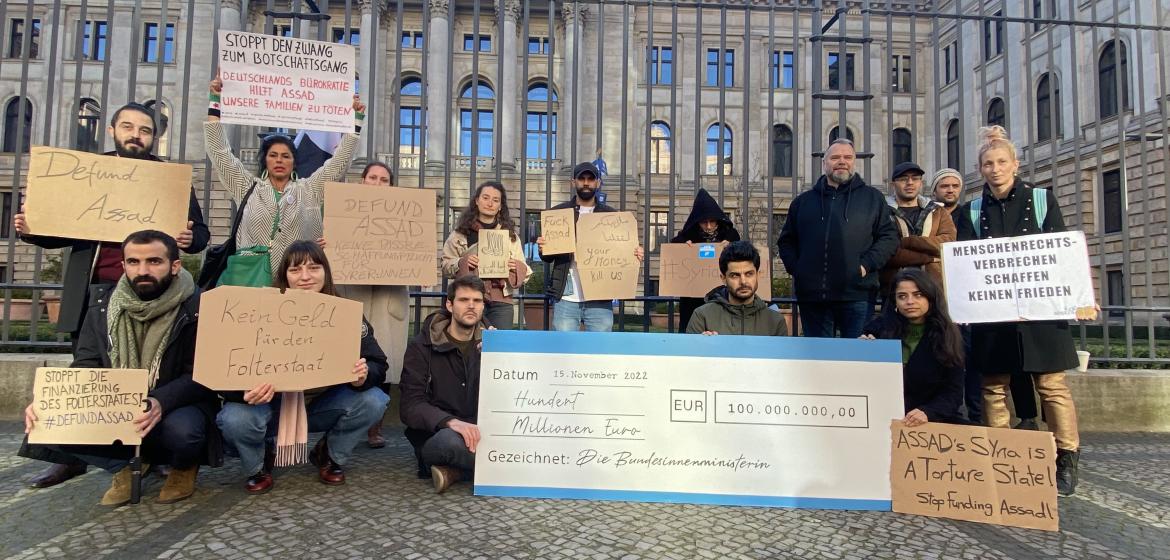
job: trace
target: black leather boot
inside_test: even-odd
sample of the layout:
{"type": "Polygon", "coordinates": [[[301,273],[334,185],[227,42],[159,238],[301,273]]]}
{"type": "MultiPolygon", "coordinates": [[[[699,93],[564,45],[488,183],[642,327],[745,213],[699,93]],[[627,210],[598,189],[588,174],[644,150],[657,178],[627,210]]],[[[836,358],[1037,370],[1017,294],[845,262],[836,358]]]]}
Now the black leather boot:
{"type": "Polygon", "coordinates": [[[1074,451],[1058,449],[1056,463],[1056,480],[1058,493],[1063,496],[1069,496],[1074,494],[1078,481],[1079,450],[1074,451]]]}

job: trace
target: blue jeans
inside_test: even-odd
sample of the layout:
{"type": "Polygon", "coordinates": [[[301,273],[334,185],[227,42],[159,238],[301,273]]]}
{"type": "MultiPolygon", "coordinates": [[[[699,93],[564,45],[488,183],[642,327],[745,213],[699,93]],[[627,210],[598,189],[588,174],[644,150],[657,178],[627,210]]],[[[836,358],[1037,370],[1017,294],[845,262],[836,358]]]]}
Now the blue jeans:
{"type": "Polygon", "coordinates": [[[465,473],[469,473],[474,470],[475,456],[467,447],[461,435],[450,428],[443,428],[426,440],[421,449],[421,456],[424,463],[427,467],[434,466],[448,466],[458,468],[465,473]]]}
{"type": "MultiPolygon", "coordinates": [[[[356,445],[366,437],[366,431],[374,422],[382,417],[389,402],[389,396],[376,388],[358,391],[347,385],[337,385],[314,397],[307,405],[309,432],[327,432],[329,457],[336,463],[343,466],[348,462],[356,445]]],[[[278,398],[267,404],[257,405],[226,401],[217,418],[217,424],[224,436],[225,450],[240,457],[242,470],[249,475],[259,472],[262,467],[266,445],[271,445],[275,436],[280,404],[278,398]]]]}
{"type": "Polygon", "coordinates": [[[553,331],[580,331],[580,325],[584,323],[586,332],[611,332],[613,327],[613,313],[611,300],[576,302],[567,301],[562,299],[555,302],[553,317],[553,331]]]}
{"type": "Polygon", "coordinates": [[[818,302],[814,303],[798,302],[801,323],[805,337],[831,338],[835,337],[846,338],[858,338],[861,334],[866,322],[870,319],[872,308],[868,301],[843,301],[841,302],[818,302]]]}

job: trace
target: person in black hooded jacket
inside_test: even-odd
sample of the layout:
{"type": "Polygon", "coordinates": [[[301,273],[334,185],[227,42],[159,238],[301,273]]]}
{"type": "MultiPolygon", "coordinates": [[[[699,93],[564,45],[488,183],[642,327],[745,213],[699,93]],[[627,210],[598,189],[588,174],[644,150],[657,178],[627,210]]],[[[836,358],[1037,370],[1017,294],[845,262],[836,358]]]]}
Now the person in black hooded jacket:
{"type": "MultiPolygon", "coordinates": [[[[683,226],[675,236],[671,239],[671,243],[704,243],[733,242],[741,239],[740,235],[717,202],[705,189],[700,188],[697,193],[690,213],[683,226]]],[[[696,309],[704,304],[704,298],[681,297],[680,301],[678,333],[686,332],[691,317],[696,309]]]]}
{"type": "Polygon", "coordinates": [[[811,189],[802,193],[793,200],[778,240],[780,256],[787,270],[794,278],[795,293],[805,337],[833,337],[836,331],[842,338],[858,338],[871,313],[870,294],[878,289],[880,270],[898,248],[898,233],[882,193],[866,184],[854,170],[856,154],[852,142],[846,139],[837,139],[829,146],[823,160],[824,174],[811,189]]]}

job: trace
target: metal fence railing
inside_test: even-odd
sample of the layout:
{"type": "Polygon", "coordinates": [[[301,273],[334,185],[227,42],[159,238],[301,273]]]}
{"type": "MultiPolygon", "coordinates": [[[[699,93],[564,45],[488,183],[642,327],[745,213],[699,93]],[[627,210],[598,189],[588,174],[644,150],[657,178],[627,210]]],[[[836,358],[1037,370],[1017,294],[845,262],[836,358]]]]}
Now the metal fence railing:
{"type": "MultiPolygon", "coordinates": [[[[1098,322],[1078,326],[1079,341],[1098,365],[1170,366],[1170,257],[1167,253],[1165,164],[1170,163],[1167,50],[1170,34],[1163,2],[1153,0],[741,1],[678,0],[502,1],[390,0],[0,0],[1,190],[6,258],[0,265],[0,348],[10,351],[68,349],[68,338],[53,331],[53,313],[59,301],[62,255],[19,242],[10,224],[20,205],[29,143],[98,151],[112,149],[104,128],[113,110],[128,101],[149,102],[164,117],[155,154],[195,166],[195,187],[216,242],[224,236],[233,211],[205,160],[202,135],[207,82],[215,71],[216,30],[235,29],[349,43],[358,47],[358,89],[370,107],[354,174],[367,159],[386,161],[402,186],[420,186],[438,191],[442,240],[476,184],[490,178],[504,183],[526,242],[537,233],[538,211],[568,198],[567,168],[579,161],[601,159],[608,170],[603,187],[611,205],[637,214],[647,252],[638,299],[619,303],[617,328],[674,329],[673,300],[657,296],[657,244],[677,233],[698,188],[708,189],[746,237],[772,247],[774,277],[785,278],[774,247],[790,201],[820,176],[820,152],[833,136],[853,136],[862,156],[858,172],[881,190],[892,165],[910,158],[929,171],[949,166],[963,172],[968,198],[981,187],[975,160],[975,129],[989,123],[1003,124],[1021,149],[1021,175],[1056,192],[1068,224],[1087,232],[1096,289],[1105,312],[1098,322]]],[[[231,126],[231,141],[244,160],[256,158],[257,129],[231,126]]],[[[415,291],[415,319],[436,305],[439,286],[421,286],[415,291]]],[[[789,283],[777,281],[775,302],[790,307],[789,283]]],[[[542,299],[528,289],[523,302],[542,299]]]]}

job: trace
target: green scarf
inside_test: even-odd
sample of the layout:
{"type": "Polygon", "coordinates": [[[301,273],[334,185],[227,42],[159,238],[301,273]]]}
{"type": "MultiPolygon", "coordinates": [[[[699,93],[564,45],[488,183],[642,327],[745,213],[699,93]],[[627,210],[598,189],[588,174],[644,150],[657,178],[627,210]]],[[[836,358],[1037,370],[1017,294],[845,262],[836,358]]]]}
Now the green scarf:
{"type": "Polygon", "coordinates": [[[905,334],[902,341],[902,363],[906,364],[924,335],[925,329],[925,324],[917,324],[909,323],[905,334]]]}
{"type": "Polygon", "coordinates": [[[107,326],[110,339],[109,356],[113,368],[126,369],[149,369],[149,388],[153,389],[157,381],[162,356],[170,333],[181,304],[194,294],[195,285],[192,277],[185,269],[181,269],[165,292],[154,300],[142,301],[133,290],[127,277],[123,274],[109,300],[107,326]]]}

